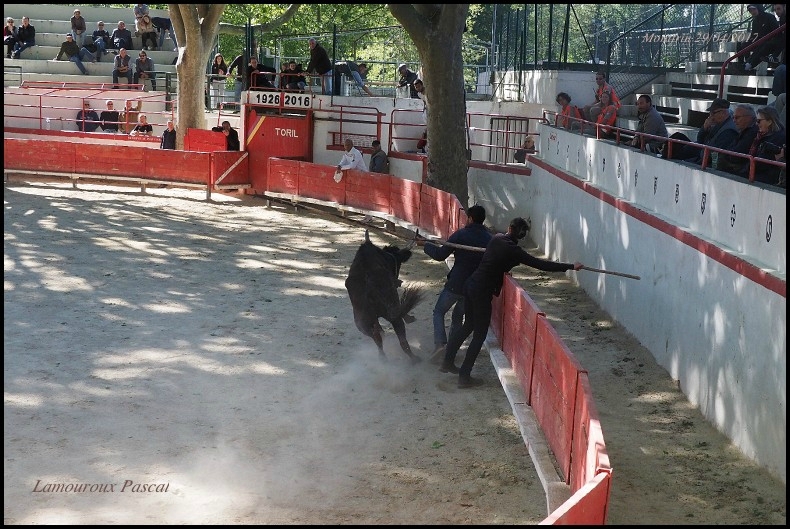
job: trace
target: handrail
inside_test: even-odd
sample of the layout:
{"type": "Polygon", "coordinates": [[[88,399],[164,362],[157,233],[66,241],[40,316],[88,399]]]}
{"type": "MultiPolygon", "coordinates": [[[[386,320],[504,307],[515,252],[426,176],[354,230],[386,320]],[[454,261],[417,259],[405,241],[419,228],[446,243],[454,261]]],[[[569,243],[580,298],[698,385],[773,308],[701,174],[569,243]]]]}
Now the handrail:
{"type": "Polygon", "coordinates": [[[777,28],[768,34],[762,37],[727,59],[726,59],[721,67],[718,94],[719,99],[724,97],[724,79],[727,66],[735,59],[741,57],[757,47],[759,45],[767,41],[772,37],[786,30],[786,22],[785,24],[777,28]]]}
{"type": "MultiPolygon", "coordinates": [[[[774,160],[714,147],[694,142],[639,132],[624,128],[602,125],[581,119],[568,116],[571,120],[580,122],[581,131],[562,128],[571,132],[577,132],[584,136],[584,127],[596,126],[596,139],[600,139],[600,128],[604,127],[616,131],[616,145],[621,144],[621,131],[628,136],[640,135],[640,151],[645,152],[646,139],[660,140],[667,143],[667,159],[675,161],[672,157],[673,144],[688,145],[702,151],[702,161],[699,167],[703,170],[708,168],[711,152],[749,160],[749,171],[747,176],[748,182],[754,182],[757,163],[777,166],[781,168],[786,167],[786,162],[781,162],[774,160]]],[[[544,115],[559,115],[556,111],[544,110],[544,115]]],[[[730,174],[737,175],[725,171],[721,171],[730,174]]]]}

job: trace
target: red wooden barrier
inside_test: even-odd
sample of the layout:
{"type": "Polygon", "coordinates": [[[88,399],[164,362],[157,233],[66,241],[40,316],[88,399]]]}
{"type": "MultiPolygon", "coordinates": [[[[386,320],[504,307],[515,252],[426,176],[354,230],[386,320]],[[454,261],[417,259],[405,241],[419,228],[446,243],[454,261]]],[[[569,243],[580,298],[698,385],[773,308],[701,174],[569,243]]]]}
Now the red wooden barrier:
{"type": "Polygon", "coordinates": [[[605,525],[608,513],[608,501],[611,485],[611,473],[602,471],[575,493],[565,502],[545,519],[541,521],[539,525],[605,525]]]}
{"type": "Polygon", "coordinates": [[[244,152],[228,151],[218,151],[211,153],[211,179],[212,185],[229,186],[236,184],[243,184],[245,185],[250,183],[250,171],[249,164],[250,158],[244,152]]]}
{"type": "Polygon", "coordinates": [[[579,374],[585,371],[559,337],[557,333],[544,316],[539,316],[533,367],[532,383],[529,403],[533,409],[550,448],[557,460],[565,482],[569,484],[574,413],[578,392],[579,374]]]}
{"type": "Polygon", "coordinates": [[[391,209],[390,213],[395,217],[415,225],[419,225],[421,190],[423,184],[416,182],[400,178],[390,178],[390,201],[391,209]]]}
{"type": "Polygon", "coordinates": [[[184,149],[188,151],[204,152],[225,151],[227,146],[226,138],[223,133],[209,130],[189,128],[185,134],[184,149]]]}
{"type": "MultiPolygon", "coordinates": [[[[20,169],[30,171],[47,171],[73,173],[76,169],[76,161],[75,152],[79,144],[70,142],[54,142],[50,141],[7,138],[4,141],[4,169],[20,169]]],[[[85,170],[94,166],[90,163],[85,170]]]]}
{"type": "Polygon", "coordinates": [[[388,214],[391,210],[390,199],[391,195],[390,182],[391,176],[387,174],[373,173],[353,170],[344,171],[343,179],[345,183],[345,202],[347,206],[388,214]]]}
{"type": "Polygon", "coordinates": [[[315,164],[308,162],[296,162],[298,165],[298,189],[300,196],[336,203],[342,205],[345,199],[346,175],[339,183],[334,180],[335,167],[315,164]]]}
{"type": "Polygon", "coordinates": [[[444,191],[425,185],[421,189],[420,214],[420,219],[418,225],[423,229],[438,236],[443,239],[447,239],[451,233],[450,230],[450,210],[457,201],[454,201],[455,197],[444,191]]]}
{"type": "Polygon", "coordinates": [[[503,337],[501,348],[510,361],[513,368],[519,379],[526,403],[530,405],[534,358],[537,336],[538,316],[546,316],[511,275],[507,273],[503,284],[504,306],[503,337]]]}
{"type": "Polygon", "coordinates": [[[160,150],[141,148],[136,148],[132,155],[144,165],[143,172],[135,175],[145,178],[156,179],[165,179],[180,182],[209,185],[210,181],[211,169],[211,153],[192,152],[169,150],[160,150]],[[140,154],[139,158],[135,155],[140,154]]]}
{"type": "MultiPolygon", "coordinates": [[[[299,175],[301,171],[300,166],[301,162],[290,160],[284,160],[272,158],[269,162],[269,172],[265,187],[263,189],[274,193],[291,194],[298,195],[299,189],[298,183],[299,175]]],[[[257,181],[252,182],[254,190],[261,189],[257,181]]]]}
{"type": "Polygon", "coordinates": [[[579,383],[577,387],[576,412],[574,418],[573,435],[571,451],[570,486],[572,491],[577,491],[586,483],[592,480],[595,475],[602,471],[611,471],[599,418],[594,402],[587,372],[581,372],[579,378],[579,383]]]}

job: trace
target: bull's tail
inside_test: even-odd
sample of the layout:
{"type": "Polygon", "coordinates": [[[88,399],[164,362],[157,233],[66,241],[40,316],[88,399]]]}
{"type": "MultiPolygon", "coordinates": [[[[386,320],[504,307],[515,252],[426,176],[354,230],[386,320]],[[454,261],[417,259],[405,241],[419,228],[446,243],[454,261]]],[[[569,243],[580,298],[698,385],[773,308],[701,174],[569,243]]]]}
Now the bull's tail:
{"type": "Polygon", "coordinates": [[[425,293],[424,288],[416,285],[406,285],[403,289],[400,299],[400,307],[398,316],[402,318],[408,314],[412,310],[423,300],[425,293]]]}

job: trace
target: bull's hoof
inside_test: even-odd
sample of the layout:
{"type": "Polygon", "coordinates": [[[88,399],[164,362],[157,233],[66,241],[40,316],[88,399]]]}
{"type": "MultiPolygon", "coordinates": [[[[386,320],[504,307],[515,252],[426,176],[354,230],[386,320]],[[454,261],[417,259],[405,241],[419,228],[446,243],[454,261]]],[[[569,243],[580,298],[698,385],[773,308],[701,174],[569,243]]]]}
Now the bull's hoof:
{"type": "Polygon", "coordinates": [[[412,323],[417,320],[416,319],[413,315],[409,314],[405,314],[407,315],[404,315],[402,319],[403,319],[405,323],[412,323]]]}

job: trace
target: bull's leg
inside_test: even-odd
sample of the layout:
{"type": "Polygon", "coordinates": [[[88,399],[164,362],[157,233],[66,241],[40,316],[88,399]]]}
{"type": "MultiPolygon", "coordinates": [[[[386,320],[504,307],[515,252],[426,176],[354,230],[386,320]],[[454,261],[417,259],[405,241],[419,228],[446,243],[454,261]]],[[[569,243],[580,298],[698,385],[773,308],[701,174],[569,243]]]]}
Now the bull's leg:
{"type": "Polygon", "coordinates": [[[391,323],[400,343],[402,350],[410,357],[412,364],[420,363],[422,359],[414,355],[407,340],[406,335],[405,323],[401,317],[390,322],[391,323]]]}
{"type": "Polygon", "coordinates": [[[372,332],[371,336],[378,348],[380,357],[382,361],[386,360],[386,356],[383,347],[383,331],[378,321],[375,321],[372,328],[372,332]]]}

